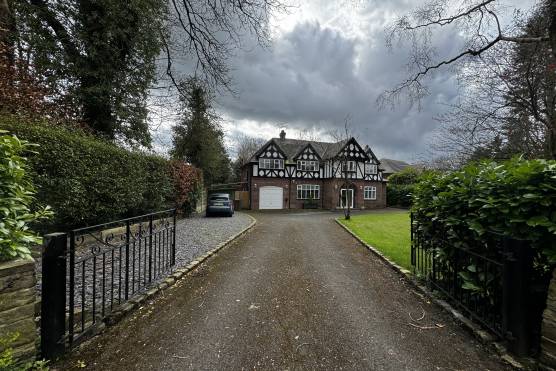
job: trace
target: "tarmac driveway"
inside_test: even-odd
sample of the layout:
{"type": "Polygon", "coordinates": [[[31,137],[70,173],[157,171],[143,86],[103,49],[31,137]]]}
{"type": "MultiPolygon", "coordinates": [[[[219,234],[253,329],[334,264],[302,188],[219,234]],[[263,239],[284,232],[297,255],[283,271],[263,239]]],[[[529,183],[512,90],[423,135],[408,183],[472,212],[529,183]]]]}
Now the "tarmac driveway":
{"type": "Polygon", "coordinates": [[[130,317],[93,340],[81,350],[75,352],[59,366],[64,369],[76,367],[79,360],[90,369],[109,370],[218,370],[267,369],[292,370],[320,369],[383,370],[499,370],[505,367],[440,309],[415,292],[412,286],[365,249],[332,220],[339,214],[324,212],[252,214],[258,221],[257,226],[248,234],[210,259],[171,288],[164,292],[164,296],[143,307],[130,317]]]}

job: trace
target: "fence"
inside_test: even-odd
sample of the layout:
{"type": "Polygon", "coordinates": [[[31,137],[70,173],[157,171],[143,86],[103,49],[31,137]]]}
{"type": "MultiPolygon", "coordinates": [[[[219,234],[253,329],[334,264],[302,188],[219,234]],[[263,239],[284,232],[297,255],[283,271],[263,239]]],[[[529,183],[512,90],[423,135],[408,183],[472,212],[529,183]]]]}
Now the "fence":
{"type": "Polygon", "coordinates": [[[45,236],[45,248],[43,254],[43,280],[41,320],[41,345],[43,357],[52,358],[64,352],[66,348],[70,348],[96,329],[111,312],[170,271],[175,263],[176,209],[164,211],[73,230],[69,234],[59,233],[45,236]]]}
{"type": "Polygon", "coordinates": [[[530,353],[534,337],[530,321],[533,308],[531,304],[532,297],[530,291],[533,258],[529,247],[522,241],[485,237],[483,245],[472,248],[457,246],[442,239],[428,238],[420,231],[418,223],[411,214],[411,262],[415,274],[425,280],[431,288],[438,291],[452,303],[461,309],[470,317],[492,331],[496,335],[508,341],[510,350],[520,356],[530,353]],[[484,255],[485,250],[489,252],[489,256],[484,255]]]}

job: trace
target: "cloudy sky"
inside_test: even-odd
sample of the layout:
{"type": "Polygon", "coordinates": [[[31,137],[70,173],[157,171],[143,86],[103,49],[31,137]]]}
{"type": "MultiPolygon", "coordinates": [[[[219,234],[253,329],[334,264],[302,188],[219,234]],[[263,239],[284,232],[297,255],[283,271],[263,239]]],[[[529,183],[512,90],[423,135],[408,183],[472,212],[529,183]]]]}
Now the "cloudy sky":
{"type": "MultiPolygon", "coordinates": [[[[436,74],[429,80],[430,96],[423,101],[420,111],[403,101],[395,107],[379,109],[376,103],[377,96],[406,77],[405,68],[407,56],[403,47],[388,49],[385,43],[385,26],[398,16],[406,14],[422,2],[416,0],[336,0],[297,0],[288,14],[277,14],[272,20],[272,46],[264,48],[246,38],[243,48],[237,51],[231,61],[231,76],[236,94],[221,94],[216,97],[216,109],[223,118],[226,140],[233,156],[233,138],[239,133],[266,139],[277,136],[282,127],[290,138],[298,138],[305,129],[323,140],[331,140],[327,133],[343,126],[344,119],[349,115],[352,132],[364,144],[369,144],[377,156],[405,160],[410,162],[422,159],[437,124],[433,118],[445,110],[445,105],[457,101],[458,88],[453,74],[446,70],[436,74]]],[[[444,32],[435,36],[434,42],[442,56],[454,54],[461,39],[456,32],[444,32]]],[[[155,137],[156,146],[167,146],[168,130],[163,126],[155,137]]],[[[508,7],[508,15],[516,8],[529,9],[532,2],[516,1],[508,7]]]]}

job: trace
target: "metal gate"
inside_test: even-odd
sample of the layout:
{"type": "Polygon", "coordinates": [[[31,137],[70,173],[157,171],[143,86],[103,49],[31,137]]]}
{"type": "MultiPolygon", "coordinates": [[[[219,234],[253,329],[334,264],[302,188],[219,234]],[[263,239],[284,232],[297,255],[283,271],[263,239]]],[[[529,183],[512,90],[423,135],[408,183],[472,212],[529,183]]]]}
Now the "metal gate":
{"type": "Polygon", "coordinates": [[[41,329],[41,349],[44,358],[51,358],[64,352],[66,348],[70,348],[89,334],[93,333],[108,315],[134,296],[139,294],[158,280],[165,277],[175,264],[176,218],[176,210],[172,209],[140,216],[72,230],[69,234],[59,233],[45,236],[45,248],[43,254],[41,329]]]}

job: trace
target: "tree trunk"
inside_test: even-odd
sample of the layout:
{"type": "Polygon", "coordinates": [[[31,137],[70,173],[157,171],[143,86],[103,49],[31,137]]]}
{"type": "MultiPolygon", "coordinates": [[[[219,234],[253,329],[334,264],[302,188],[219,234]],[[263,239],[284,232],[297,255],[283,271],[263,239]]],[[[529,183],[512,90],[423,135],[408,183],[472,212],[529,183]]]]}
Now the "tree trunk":
{"type": "Polygon", "coordinates": [[[13,36],[15,28],[15,21],[9,7],[8,0],[0,0],[0,66],[7,71],[12,68],[13,68],[14,62],[13,36]]]}

